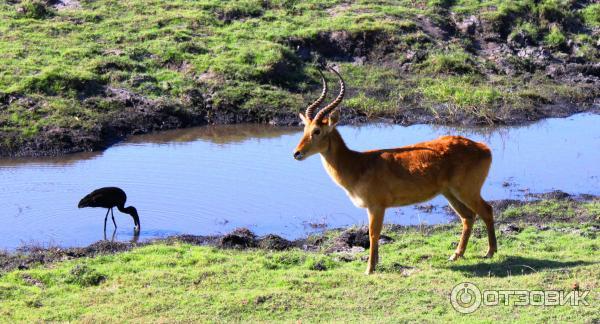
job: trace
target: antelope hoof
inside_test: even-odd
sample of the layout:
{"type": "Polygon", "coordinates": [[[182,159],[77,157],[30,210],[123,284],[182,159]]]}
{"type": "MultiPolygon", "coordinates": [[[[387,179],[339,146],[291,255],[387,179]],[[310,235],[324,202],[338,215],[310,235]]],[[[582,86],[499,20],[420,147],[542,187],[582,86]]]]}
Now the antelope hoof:
{"type": "Polygon", "coordinates": [[[367,267],[366,271],[365,272],[366,275],[370,275],[374,273],[375,271],[375,266],[373,266],[369,264],[367,267]]]}
{"type": "Polygon", "coordinates": [[[455,261],[462,257],[462,254],[456,253],[454,253],[454,254],[450,256],[448,260],[451,261],[455,261]]]}
{"type": "Polygon", "coordinates": [[[487,254],[482,257],[485,259],[489,259],[493,257],[494,253],[495,252],[488,252],[487,254]]]}

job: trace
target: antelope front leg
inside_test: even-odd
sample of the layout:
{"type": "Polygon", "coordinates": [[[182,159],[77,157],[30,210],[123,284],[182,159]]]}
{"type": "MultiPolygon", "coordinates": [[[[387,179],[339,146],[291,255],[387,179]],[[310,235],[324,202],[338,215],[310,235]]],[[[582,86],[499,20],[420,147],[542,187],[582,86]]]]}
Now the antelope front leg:
{"type": "Polygon", "coordinates": [[[382,228],[385,210],[384,208],[368,208],[369,224],[369,230],[370,248],[370,252],[366,274],[372,274],[374,271],[378,262],[378,244],[382,228]]]}

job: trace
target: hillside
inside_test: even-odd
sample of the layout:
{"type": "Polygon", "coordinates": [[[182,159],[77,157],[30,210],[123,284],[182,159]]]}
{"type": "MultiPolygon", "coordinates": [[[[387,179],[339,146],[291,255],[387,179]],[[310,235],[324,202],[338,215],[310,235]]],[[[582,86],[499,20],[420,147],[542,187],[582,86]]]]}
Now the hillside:
{"type": "MultiPolygon", "coordinates": [[[[286,125],[298,122],[296,114],[321,91],[315,63],[322,60],[337,64],[350,89],[341,111],[345,122],[361,122],[383,118],[395,123],[492,124],[516,124],[551,116],[562,116],[599,107],[592,104],[600,94],[600,5],[590,1],[528,0],[512,1],[440,0],[361,1],[353,2],[322,0],[303,1],[281,0],[212,1],[52,0],[6,0],[0,4],[0,156],[57,154],[101,149],[131,134],[211,123],[260,122],[286,125]]],[[[331,97],[337,92],[335,81],[331,78],[331,97]]]]}

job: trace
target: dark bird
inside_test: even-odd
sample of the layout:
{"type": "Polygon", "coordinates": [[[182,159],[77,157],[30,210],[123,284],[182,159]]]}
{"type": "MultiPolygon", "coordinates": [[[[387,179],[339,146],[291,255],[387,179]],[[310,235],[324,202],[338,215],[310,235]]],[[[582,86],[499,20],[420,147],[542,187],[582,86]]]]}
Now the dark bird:
{"type": "Polygon", "coordinates": [[[106,231],[106,226],[108,213],[111,212],[113,222],[116,230],[117,226],[114,217],[113,208],[117,207],[120,212],[128,214],[132,217],[135,225],[134,230],[139,233],[140,227],[139,217],[136,209],[132,206],[124,207],[127,198],[125,193],[122,189],[115,187],[104,187],[95,190],[81,199],[78,205],[78,208],[91,207],[99,207],[108,209],[104,221],[104,231],[106,231]]]}

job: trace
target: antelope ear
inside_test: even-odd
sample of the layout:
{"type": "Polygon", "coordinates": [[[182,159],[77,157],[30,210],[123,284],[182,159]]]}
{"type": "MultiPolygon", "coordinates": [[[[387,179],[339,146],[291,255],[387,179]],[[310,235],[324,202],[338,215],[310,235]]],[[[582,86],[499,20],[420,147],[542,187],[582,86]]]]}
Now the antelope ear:
{"type": "Polygon", "coordinates": [[[339,120],[339,112],[338,110],[334,110],[334,111],[330,113],[328,117],[327,122],[330,127],[336,126],[339,120]]]}
{"type": "Polygon", "coordinates": [[[309,123],[308,119],[303,115],[305,114],[299,113],[299,116],[302,122],[302,124],[306,125],[310,124],[309,123]]]}

